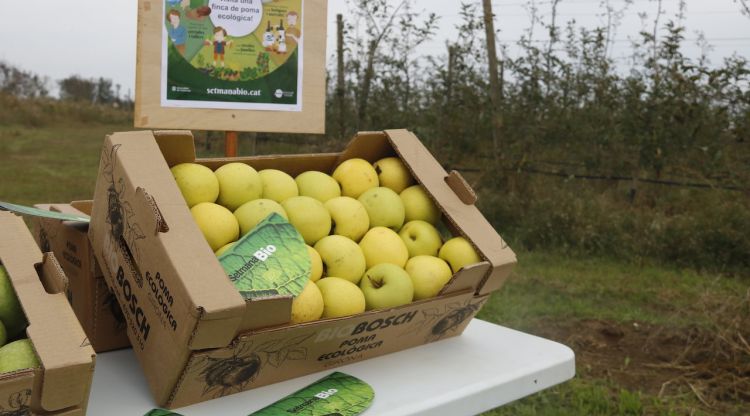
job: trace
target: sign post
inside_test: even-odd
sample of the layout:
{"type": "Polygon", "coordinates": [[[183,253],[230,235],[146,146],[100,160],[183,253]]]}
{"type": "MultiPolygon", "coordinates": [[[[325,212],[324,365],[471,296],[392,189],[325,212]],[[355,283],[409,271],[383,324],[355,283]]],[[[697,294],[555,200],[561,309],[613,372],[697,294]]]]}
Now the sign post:
{"type": "Polygon", "coordinates": [[[235,131],[225,131],[225,157],[238,157],[238,133],[235,131]]]}

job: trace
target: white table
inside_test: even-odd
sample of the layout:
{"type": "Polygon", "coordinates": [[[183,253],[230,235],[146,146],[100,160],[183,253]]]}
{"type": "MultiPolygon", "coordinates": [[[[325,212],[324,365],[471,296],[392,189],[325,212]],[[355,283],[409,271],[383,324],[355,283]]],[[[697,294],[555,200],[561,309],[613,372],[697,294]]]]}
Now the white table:
{"type": "MultiPolygon", "coordinates": [[[[359,378],[371,385],[375,392],[375,399],[364,415],[383,416],[410,415],[453,416],[478,414],[571,379],[575,375],[574,354],[571,349],[561,344],[483,321],[474,319],[462,335],[426,345],[294,379],[175,410],[186,416],[245,416],[335,371],[341,371],[359,378]]],[[[88,412],[89,415],[128,416],[139,416],[156,407],[132,349],[98,354],[88,412]]]]}

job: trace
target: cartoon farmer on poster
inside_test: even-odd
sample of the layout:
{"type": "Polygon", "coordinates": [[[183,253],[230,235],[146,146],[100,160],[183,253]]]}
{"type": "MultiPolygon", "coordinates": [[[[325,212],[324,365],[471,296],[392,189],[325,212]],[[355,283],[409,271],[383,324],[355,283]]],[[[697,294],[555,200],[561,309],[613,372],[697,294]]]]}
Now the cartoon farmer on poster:
{"type": "Polygon", "coordinates": [[[298,13],[294,11],[289,11],[286,16],[287,20],[287,27],[285,33],[287,47],[289,50],[293,50],[299,42],[299,40],[301,37],[301,31],[297,25],[298,17],[298,13]]]}
{"type": "Polygon", "coordinates": [[[213,65],[216,66],[217,64],[217,60],[221,60],[221,66],[224,67],[225,65],[224,57],[226,48],[232,45],[232,41],[226,41],[227,32],[222,26],[216,26],[213,31],[213,41],[207,39],[204,42],[205,45],[213,45],[213,65]]]}
{"type": "Polygon", "coordinates": [[[170,40],[171,39],[174,46],[180,54],[184,56],[186,47],[185,44],[187,37],[187,31],[184,26],[181,25],[181,16],[179,11],[171,8],[167,15],[167,19],[169,23],[167,29],[170,40]]]}

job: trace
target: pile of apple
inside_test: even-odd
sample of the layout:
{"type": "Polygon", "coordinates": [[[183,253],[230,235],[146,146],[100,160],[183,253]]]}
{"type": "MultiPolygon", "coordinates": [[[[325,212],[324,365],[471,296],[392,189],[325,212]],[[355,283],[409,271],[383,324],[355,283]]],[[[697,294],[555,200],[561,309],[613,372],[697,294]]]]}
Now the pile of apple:
{"type": "Polygon", "coordinates": [[[216,255],[220,255],[274,211],[287,219],[303,237],[311,257],[312,271],[309,280],[302,293],[294,299],[292,307],[292,323],[357,314],[369,310],[390,308],[436,296],[460,267],[481,261],[472,246],[462,237],[451,238],[443,244],[437,227],[442,215],[422,186],[417,184],[402,161],[395,157],[388,157],[371,164],[367,160],[356,158],[347,160],[340,164],[331,175],[317,171],[306,171],[293,178],[283,171],[272,169],[257,171],[245,163],[227,163],[214,171],[202,165],[190,163],[177,164],[171,170],[198,226],[216,255]]]}
{"type": "Polygon", "coordinates": [[[5,373],[23,369],[39,367],[39,363],[30,340],[26,338],[19,338],[25,335],[24,331],[28,324],[10,281],[6,269],[0,264],[0,373],[5,373]],[[6,342],[10,339],[16,339],[11,342],[6,342]]]}

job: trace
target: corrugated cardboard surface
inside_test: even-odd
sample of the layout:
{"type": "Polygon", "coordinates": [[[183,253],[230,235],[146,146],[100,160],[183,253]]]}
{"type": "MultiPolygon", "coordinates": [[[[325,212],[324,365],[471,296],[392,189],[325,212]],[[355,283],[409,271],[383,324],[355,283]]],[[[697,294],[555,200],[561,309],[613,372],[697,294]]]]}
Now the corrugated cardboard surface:
{"type": "MultiPolygon", "coordinates": [[[[69,280],[68,299],[95,351],[100,352],[129,347],[130,345],[125,328],[124,316],[113,294],[108,290],[100,269],[94,257],[88,238],[88,224],[70,221],[64,221],[48,218],[34,217],[35,238],[43,252],[53,252],[58,259],[69,280]]],[[[69,204],[40,204],[34,206],[38,208],[73,214],[87,214],[69,204]]]]}
{"type": "Polygon", "coordinates": [[[347,318],[329,320],[267,330],[240,336],[230,347],[194,353],[172,397],[166,405],[170,407],[180,407],[315,372],[390,353],[459,335],[488,298],[475,297],[469,291],[460,294],[414,303],[390,310],[370,312],[347,318]]]}
{"type": "MultiPolygon", "coordinates": [[[[252,301],[246,305],[227,278],[194,222],[168,168],[174,164],[195,161],[195,151],[192,136],[188,131],[140,132],[110,134],[105,140],[95,194],[89,236],[107,282],[113,289],[126,317],[128,333],[156,400],[162,406],[183,405],[326,368],[320,361],[312,361],[296,370],[269,369],[255,380],[227,385],[208,375],[232,370],[207,365],[233,357],[249,337],[259,340],[274,336],[286,337],[324,329],[334,321],[326,320],[293,327],[283,326],[276,329],[261,329],[274,320],[249,320],[250,316],[278,315],[279,300],[252,301]]],[[[459,189],[455,180],[446,181],[448,175],[416,138],[405,130],[358,133],[343,152],[334,154],[264,156],[229,159],[202,159],[196,161],[214,169],[230,161],[245,162],[258,169],[275,168],[294,175],[310,169],[331,172],[341,161],[359,156],[373,162],[385,156],[399,155],[443,211],[449,226],[469,239],[486,260],[457,272],[443,291],[448,298],[464,293],[455,316],[447,308],[439,318],[459,334],[465,325],[450,325],[459,316],[468,320],[479,308],[460,309],[470,303],[479,305],[485,299],[484,294],[500,287],[515,262],[515,256],[497,234],[465,196],[471,189],[459,189]]],[[[415,330],[411,335],[387,333],[380,336],[386,346],[356,356],[361,359],[421,344],[430,341],[415,330]]],[[[446,307],[445,297],[402,307],[418,307],[425,311],[446,307]]],[[[335,321],[339,325],[350,325],[371,315],[363,315],[335,321]]],[[[310,345],[300,346],[312,352],[320,352],[310,345]]]]}
{"type": "Polygon", "coordinates": [[[54,255],[41,253],[22,219],[10,213],[0,212],[0,260],[6,269],[29,323],[26,333],[31,341],[43,367],[32,371],[27,370],[0,376],[0,392],[8,395],[0,397],[0,403],[7,403],[15,409],[27,407],[35,414],[56,414],[61,411],[85,410],[90,389],[94,366],[94,352],[64,294],[67,280],[54,255]]]}

